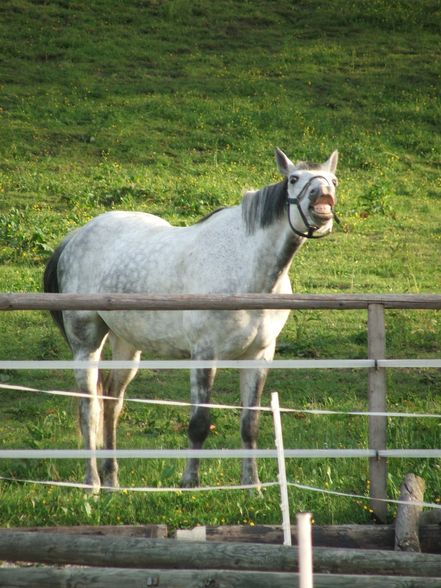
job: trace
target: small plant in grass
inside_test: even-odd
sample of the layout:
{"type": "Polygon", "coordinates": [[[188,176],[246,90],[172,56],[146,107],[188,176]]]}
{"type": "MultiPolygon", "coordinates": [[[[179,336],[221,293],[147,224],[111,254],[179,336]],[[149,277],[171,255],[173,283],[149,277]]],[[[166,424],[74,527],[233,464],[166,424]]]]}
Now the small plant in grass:
{"type": "Polygon", "coordinates": [[[397,195],[392,190],[391,186],[382,179],[381,181],[377,181],[370,184],[367,187],[362,193],[361,197],[359,200],[359,216],[366,217],[370,215],[378,215],[382,216],[391,215],[393,219],[395,216],[393,213],[394,209],[393,202],[397,199],[397,195]]]}

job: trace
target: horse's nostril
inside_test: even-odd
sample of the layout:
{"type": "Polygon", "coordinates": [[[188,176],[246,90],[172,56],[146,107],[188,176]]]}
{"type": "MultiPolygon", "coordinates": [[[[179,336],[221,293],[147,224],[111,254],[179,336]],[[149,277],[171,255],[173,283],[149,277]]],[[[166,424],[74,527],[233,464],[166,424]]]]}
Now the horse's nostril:
{"type": "Polygon", "coordinates": [[[310,192],[310,197],[315,200],[324,197],[328,196],[332,196],[331,191],[325,187],[323,186],[313,188],[310,192]]]}

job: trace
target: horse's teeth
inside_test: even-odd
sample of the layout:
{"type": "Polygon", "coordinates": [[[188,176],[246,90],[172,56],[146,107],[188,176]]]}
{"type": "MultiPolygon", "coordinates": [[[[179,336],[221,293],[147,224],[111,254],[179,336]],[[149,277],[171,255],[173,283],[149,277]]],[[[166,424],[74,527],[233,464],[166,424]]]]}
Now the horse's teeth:
{"type": "Polygon", "coordinates": [[[314,210],[319,213],[326,214],[332,213],[331,212],[331,206],[328,204],[318,204],[314,206],[314,210]]]}

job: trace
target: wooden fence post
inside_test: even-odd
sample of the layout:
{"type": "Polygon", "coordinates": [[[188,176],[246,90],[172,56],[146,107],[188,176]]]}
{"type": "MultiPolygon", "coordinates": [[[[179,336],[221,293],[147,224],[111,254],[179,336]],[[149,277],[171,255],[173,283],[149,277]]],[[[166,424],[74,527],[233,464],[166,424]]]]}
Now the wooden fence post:
{"type": "Polygon", "coordinates": [[[421,552],[419,536],[420,518],[423,508],[419,503],[424,502],[425,481],[420,477],[412,473],[408,473],[405,477],[400,489],[400,499],[403,503],[398,505],[397,514],[395,522],[395,550],[400,551],[421,552]]]}
{"type": "MultiPolygon", "coordinates": [[[[386,489],[387,479],[387,463],[385,458],[376,456],[369,459],[369,471],[371,506],[378,522],[386,523],[387,503],[375,499],[386,499],[387,495],[386,489]]],[[[385,329],[384,306],[380,304],[368,304],[368,358],[377,360],[385,358],[385,329]]],[[[368,412],[386,412],[386,388],[385,369],[377,366],[368,369],[368,412]]],[[[368,426],[368,440],[370,449],[379,450],[386,448],[386,416],[370,416],[368,426]]]]}

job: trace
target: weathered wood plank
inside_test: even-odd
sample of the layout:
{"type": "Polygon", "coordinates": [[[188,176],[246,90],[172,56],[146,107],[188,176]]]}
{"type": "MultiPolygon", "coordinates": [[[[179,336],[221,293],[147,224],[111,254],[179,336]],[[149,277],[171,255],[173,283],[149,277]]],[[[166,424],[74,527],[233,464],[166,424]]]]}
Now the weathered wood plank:
{"type": "Polygon", "coordinates": [[[429,294],[410,294],[402,295],[380,294],[309,295],[261,294],[246,294],[231,296],[221,294],[199,295],[154,295],[109,293],[104,294],[0,293],[0,310],[120,310],[124,309],[139,310],[179,310],[216,309],[220,310],[257,309],[352,309],[367,309],[369,304],[380,304],[387,308],[441,309],[441,295],[429,294]]]}
{"type": "MultiPolygon", "coordinates": [[[[312,525],[313,545],[317,547],[351,548],[383,550],[393,550],[395,538],[395,525],[367,525],[350,524],[346,525],[312,525]]],[[[167,525],[124,525],[112,526],[87,526],[12,528],[0,528],[0,533],[25,532],[32,532],[74,534],[154,538],[166,538],[168,534],[167,525]]],[[[280,525],[257,525],[252,527],[243,525],[225,526],[205,526],[205,536],[207,541],[245,543],[278,544],[283,544],[283,533],[280,525]]],[[[441,535],[439,523],[441,516],[441,511],[424,511],[422,519],[429,519],[428,515],[432,515],[437,518],[429,524],[421,524],[419,531],[420,544],[422,552],[426,553],[441,554],[441,535]]],[[[293,525],[291,532],[293,545],[297,543],[297,529],[293,525]]]]}
{"type": "MultiPolygon", "coordinates": [[[[385,523],[387,518],[387,503],[381,501],[387,499],[387,462],[385,458],[377,456],[369,459],[369,472],[371,505],[376,519],[380,522],[385,523]]],[[[385,328],[384,307],[379,304],[370,304],[368,308],[368,358],[376,360],[385,358],[385,328]]],[[[386,388],[385,369],[378,367],[368,369],[368,411],[373,412],[386,412],[386,388]]],[[[378,450],[386,448],[386,416],[369,416],[368,425],[368,444],[370,449],[378,450]]]]}
{"type": "MultiPolygon", "coordinates": [[[[132,588],[145,588],[151,586],[163,586],[169,588],[200,588],[204,586],[218,588],[266,588],[270,586],[276,588],[295,588],[299,586],[299,578],[297,573],[236,571],[218,570],[181,570],[177,571],[156,569],[149,570],[101,568],[71,568],[59,569],[30,567],[32,568],[0,569],[0,585],[12,588],[69,588],[76,586],[92,588],[118,588],[128,584],[132,588]]],[[[339,587],[344,588],[425,588],[441,588],[441,578],[343,575],[328,575],[314,574],[314,587],[319,588],[339,587]]]]}
{"type": "Polygon", "coordinates": [[[398,504],[397,514],[395,524],[395,550],[417,552],[421,552],[421,548],[419,538],[419,521],[422,510],[422,506],[413,504],[416,502],[423,502],[424,498],[425,482],[422,478],[412,473],[408,473],[405,477],[400,489],[400,496],[399,500],[408,504],[398,504]]]}
{"type": "MultiPolygon", "coordinates": [[[[393,525],[362,525],[351,524],[347,525],[312,525],[313,546],[319,547],[351,548],[385,550],[394,550],[395,530],[393,525]]],[[[206,526],[205,531],[206,541],[224,541],[244,543],[283,544],[283,534],[280,526],[258,525],[253,527],[247,526],[206,526]]],[[[441,554],[441,534],[439,524],[422,524],[419,530],[420,543],[422,552],[427,553],[441,554]]],[[[297,528],[292,526],[291,531],[293,545],[297,544],[297,528]]],[[[433,511],[437,519],[434,523],[441,519],[441,511],[433,511]]],[[[424,515],[430,512],[425,510],[424,515]]]]}
{"type": "Polygon", "coordinates": [[[110,536],[127,537],[154,538],[163,539],[168,537],[168,530],[167,525],[159,524],[147,524],[145,525],[98,525],[96,526],[90,525],[43,527],[32,527],[0,528],[0,533],[24,532],[65,534],[82,535],[110,536]]]}
{"type": "MultiPolygon", "coordinates": [[[[318,547],[353,548],[367,549],[394,550],[394,527],[390,525],[354,525],[313,525],[312,530],[313,546],[318,547]]],[[[283,533],[279,525],[257,525],[252,527],[248,526],[206,526],[206,540],[220,542],[225,541],[243,543],[283,544],[283,533]]],[[[432,525],[433,529],[429,536],[439,540],[439,546],[435,553],[441,553],[441,539],[438,526],[432,525]]],[[[297,544],[297,528],[292,525],[291,530],[292,544],[297,544]]],[[[422,527],[422,534],[426,528],[422,527]]],[[[433,540],[429,544],[433,547],[433,540]]]]}
{"type": "MultiPolygon", "coordinates": [[[[203,569],[209,568],[217,569],[297,572],[298,560],[298,548],[275,545],[199,542],[169,540],[53,534],[21,533],[0,534],[0,559],[7,561],[25,561],[37,563],[144,568],[203,569]]],[[[315,548],[313,555],[315,573],[330,573],[400,575],[418,575],[424,577],[441,577],[441,559],[438,555],[406,552],[382,551],[351,549],[315,548]]]]}

